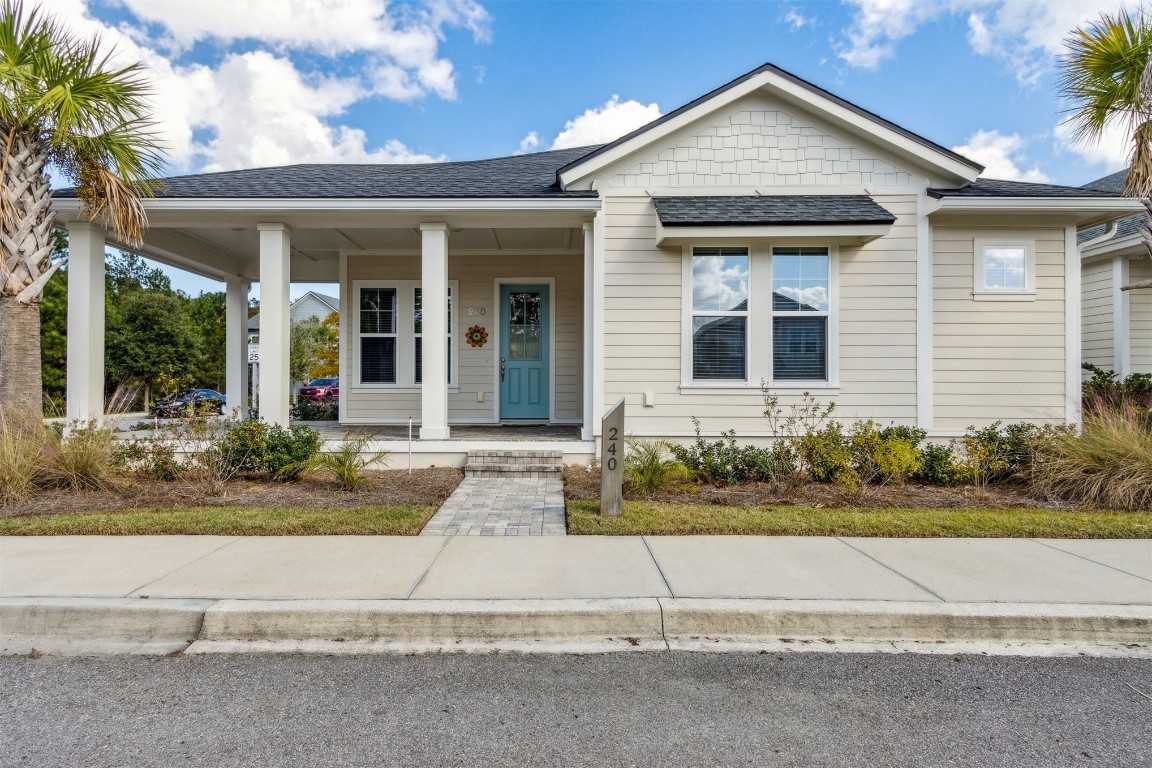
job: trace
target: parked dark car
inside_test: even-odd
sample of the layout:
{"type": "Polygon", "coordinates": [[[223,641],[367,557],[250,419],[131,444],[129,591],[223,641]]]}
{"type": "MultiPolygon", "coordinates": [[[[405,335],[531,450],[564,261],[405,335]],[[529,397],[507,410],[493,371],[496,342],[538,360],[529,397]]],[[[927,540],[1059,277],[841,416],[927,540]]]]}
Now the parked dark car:
{"type": "Polygon", "coordinates": [[[226,410],[226,397],[217,391],[209,389],[193,389],[163,400],[156,401],[150,408],[150,413],[155,416],[164,417],[178,417],[184,415],[190,406],[194,406],[202,411],[224,414],[226,410]]]}
{"type": "Polygon", "coordinates": [[[339,397],[339,378],[318,378],[311,381],[299,390],[299,399],[320,403],[336,401],[339,397]]]}

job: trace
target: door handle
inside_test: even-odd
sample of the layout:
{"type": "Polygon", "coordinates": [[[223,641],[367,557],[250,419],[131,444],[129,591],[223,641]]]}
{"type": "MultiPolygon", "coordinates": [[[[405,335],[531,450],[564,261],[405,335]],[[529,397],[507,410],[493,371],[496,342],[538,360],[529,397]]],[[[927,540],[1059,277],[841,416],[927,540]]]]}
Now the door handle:
{"type": "Polygon", "coordinates": [[[505,362],[505,358],[501,357],[500,360],[500,369],[499,367],[500,375],[500,379],[502,383],[505,379],[505,373],[506,367],[505,362]]]}

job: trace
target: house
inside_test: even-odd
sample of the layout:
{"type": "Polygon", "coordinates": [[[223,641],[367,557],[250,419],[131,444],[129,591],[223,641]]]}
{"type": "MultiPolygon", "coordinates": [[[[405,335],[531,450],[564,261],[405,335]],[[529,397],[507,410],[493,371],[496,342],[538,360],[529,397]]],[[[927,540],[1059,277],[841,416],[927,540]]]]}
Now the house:
{"type": "MultiPolygon", "coordinates": [[[[289,310],[290,323],[294,325],[313,319],[322,321],[332,313],[339,313],[339,298],[309,291],[291,303],[289,310]]],[[[250,343],[258,343],[260,327],[260,312],[248,319],[248,337],[250,343]]]]}
{"type": "MultiPolygon", "coordinates": [[[[1082,269],[1082,312],[1083,316],[1082,357],[1084,361],[1126,377],[1134,373],[1152,374],[1152,287],[1123,289],[1152,279],[1152,260],[1142,234],[1148,213],[1142,211],[1114,222],[1114,226],[1099,226],[1083,230],[1079,236],[1083,254],[1082,269]]],[[[1123,192],[1128,175],[1126,169],[1086,184],[1085,189],[1102,190],[1118,194],[1123,192]]]]}
{"type": "MultiPolygon", "coordinates": [[[[689,438],[695,416],[706,435],[732,429],[751,440],[766,436],[761,381],[786,404],[806,394],[838,403],[837,416],[919,426],[938,438],[996,421],[1078,422],[1080,375],[1080,231],[1143,210],[1113,191],[981,179],[981,165],[768,63],[607,145],[474,161],[416,165],[298,165],[167,178],[158,197],[145,203],[151,224],[140,251],[149,257],[216,276],[228,284],[230,394],[245,390],[242,347],[249,282],[262,283],[261,415],[273,422],[287,422],[289,283],[337,281],[341,314],[341,422],[352,425],[419,424],[417,450],[429,462],[458,462],[483,439],[458,439],[468,425],[544,424],[572,433],[569,441],[537,443],[561,448],[569,457],[593,454],[602,414],[622,397],[627,405],[627,433],[645,437],[689,438]]],[[[78,200],[66,190],[55,194],[61,224],[70,231],[70,296],[94,290],[85,282],[102,270],[106,231],[80,219],[78,200]]],[[[70,302],[69,359],[102,359],[102,301],[70,302]]],[[[100,371],[79,366],[69,370],[68,416],[90,418],[103,400],[100,371]]]]}

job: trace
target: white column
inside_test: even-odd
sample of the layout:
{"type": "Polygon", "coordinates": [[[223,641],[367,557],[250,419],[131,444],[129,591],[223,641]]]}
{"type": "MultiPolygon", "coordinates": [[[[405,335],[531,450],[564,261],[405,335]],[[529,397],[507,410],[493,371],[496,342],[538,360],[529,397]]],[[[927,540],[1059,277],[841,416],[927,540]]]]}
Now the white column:
{"type": "Polygon", "coordinates": [[[239,418],[244,418],[247,414],[248,375],[247,348],[248,303],[249,283],[237,277],[226,280],[226,389],[227,407],[230,414],[238,414],[239,418]]]}
{"type": "Polygon", "coordinates": [[[104,414],[105,300],[105,233],[102,228],[87,222],[68,223],[68,270],[66,404],[66,414],[69,420],[102,422],[104,414]]]}
{"type": "Polygon", "coordinates": [[[288,425],[290,408],[289,397],[290,378],[289,370],[290,320],[290,229],[282,223],[261,223],[257,225],[260,237],[261,372],[259,386],[259,408],[262,419],[270,424],[288,425]]]}
{"type": "Polygon", "coordinates": [[[605,414],[605,242],[605,208],[596,214],[593,225],[592,336],[590,340],[593,349],[592,358],[592,383],[593,435],[599,435],[601,426],[600,420],[605,414]]]}
{"type": "Polygon", "coordinates": [[[448,226],[443,223],[426,223],[420,225],[422,244],[421,278],[422,298],[422,366],[420,439],[446,440],[450,433],[447,423],[447,319],[448,305],[447,248],[448,226]]]}
{"type": "Polygon", "coordinates": [[[1122,291],[1122,287],[1130,283],[1130,264],[1127,256],[1115,256],[1112,261],[1112,295],[1113,345],[1113,367],[1121,379],[1132,373],[1131,356],[1131,322],[1130,291],[1122,291]]]}
{"type": "Polygon", "coordinates": [[[593,359],[594,347],[593,343],[594,325],[593,314],[594,296],[593,288],[595,279],[594,258],[594,227],[592,222],[584,222],[583,227],[583,266],[584,270],[583,303],[583,399],[581,440],[593,440],[593,426],[598,417],[593,408],[593,374],[594,366],[593,359]]]}
{"type": "Polygon", "coordinates": [[[1075,225],[1068,225],[1065,229],[1064,319],[1065,323],[1064,334],[1066,342],[1065,357],[1065,419],[1067,423],[1074,424],[1078,431],[1081,426],[1081,383],[1082,379],[1081,360],[1081,252],[1077,245],[1077,230],[1075,225]]]}

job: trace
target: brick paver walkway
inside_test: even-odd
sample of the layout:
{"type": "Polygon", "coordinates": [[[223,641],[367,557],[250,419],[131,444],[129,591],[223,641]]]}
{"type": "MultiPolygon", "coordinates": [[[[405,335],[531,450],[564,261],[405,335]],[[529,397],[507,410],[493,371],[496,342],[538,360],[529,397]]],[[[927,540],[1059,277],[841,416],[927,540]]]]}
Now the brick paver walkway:
{"type": "Polygon", "coordinates": [[[562,478],[558,475],[546,478],[505,476],[484,478],[467,477],[432,518],[421,532],[421,536],[447,536],[460,535],[483,536],[538,535],[565,535],[566,529],[562,478]]]}

